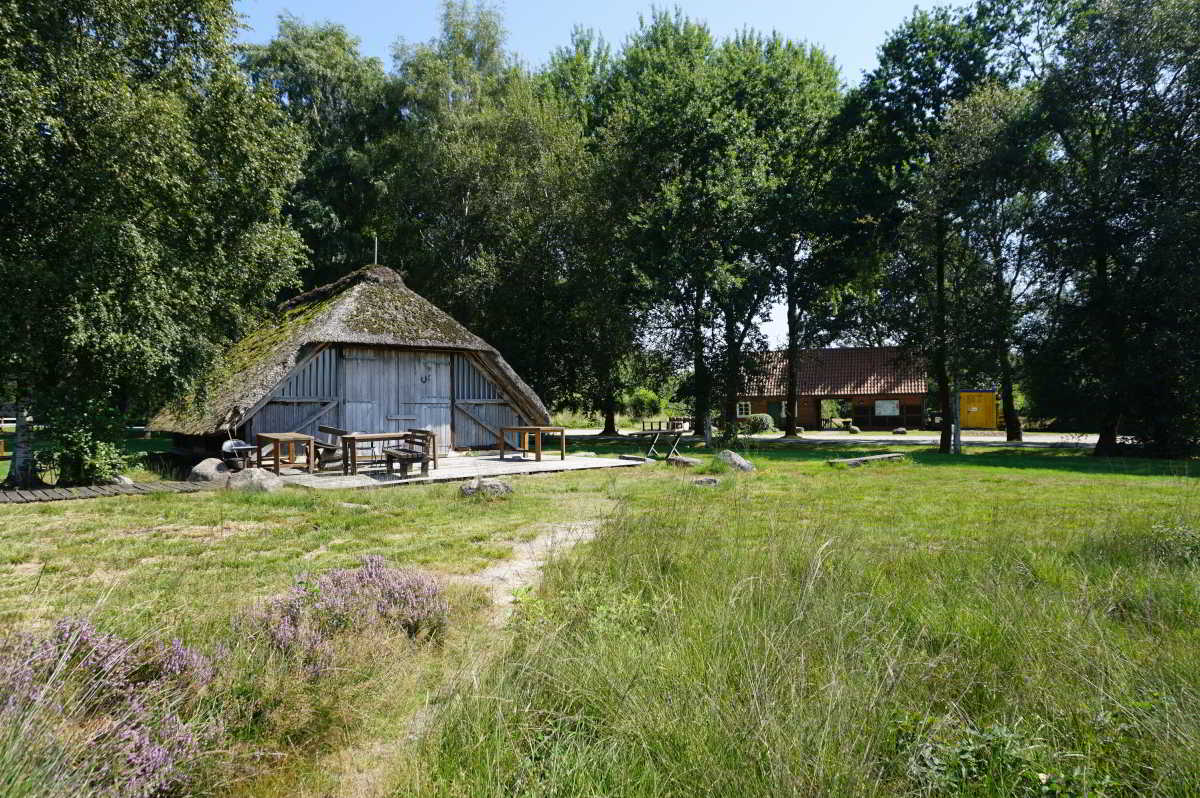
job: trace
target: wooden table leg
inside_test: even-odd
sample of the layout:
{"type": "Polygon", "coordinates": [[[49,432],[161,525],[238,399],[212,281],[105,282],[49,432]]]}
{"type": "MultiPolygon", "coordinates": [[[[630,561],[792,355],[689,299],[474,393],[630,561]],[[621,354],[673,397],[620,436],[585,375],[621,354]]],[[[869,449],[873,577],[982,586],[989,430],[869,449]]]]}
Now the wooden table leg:
{"type": "Polygon", "coordinates": [[[566,440],[565,429],[560,432],[560,460],[565,460],[566,446],[566,440]]]}
{"type": "Polygon", "coordinates": [[[357,461],[358,447],[356,441],[351,444],[350,451],[350,475],[357,475],[357,461]]]}
{"type": "Polygon", "coordinates": [[[504,459],[506,441],[503,429],[498,433],[499,441],[500,460],[504,459]]]}
{"type": "Polygon", "coordinates": [[[260,438],[256,439],[257,451],[256,450],[257,458],[257,467],[262,469],[263,465],[263,444],[260,438]]]}
{"type": "Polygon", "coordinates": [[[682,436],[676,435],[669,454],[668,453],[668,458],[670,458],[678,455],[677,448],[682,436]]]}
{"type": "Polygon", "coordinates": [[[307,442],[308,462],[308,471],[310,474],[315,473],[315,440],[310,438],[307,442]]]}
{"type": "Polygon", "coordinates": [[[541,463],[542,457],[542,451],[543,439],[542,432],[539,428],[538,432],[532,433],[536,441],[536,460],[541,463]]]}

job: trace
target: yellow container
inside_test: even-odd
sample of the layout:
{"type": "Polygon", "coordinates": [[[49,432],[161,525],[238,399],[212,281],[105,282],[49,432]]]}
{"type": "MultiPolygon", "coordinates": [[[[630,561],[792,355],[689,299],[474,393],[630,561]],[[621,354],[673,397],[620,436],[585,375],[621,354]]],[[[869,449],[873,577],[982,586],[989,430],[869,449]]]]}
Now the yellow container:
{"type": "Polygon", "coordinates": [[[963,429],[997,429],[997,397],[995,391],[960,392],[960,424],[963,429]]]}

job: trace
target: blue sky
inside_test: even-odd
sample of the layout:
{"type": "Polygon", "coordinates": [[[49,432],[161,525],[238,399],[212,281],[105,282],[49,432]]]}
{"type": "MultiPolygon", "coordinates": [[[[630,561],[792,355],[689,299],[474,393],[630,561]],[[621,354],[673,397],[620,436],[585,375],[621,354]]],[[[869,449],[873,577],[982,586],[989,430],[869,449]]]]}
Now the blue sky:
{"type": "MultiPolygon", "coordinates": [[[[719,38],[749,27],[765,32],[776,31],[787,37],[821,45],[838,61],[845,82],[854,83],[875,64],[876,52],[887,32],[897,27],[917,7],[932,7],[929,0],[732,0],[690,0],[658,6],[679,6],[688,17],[705,21],[719,38]]],[[[411,42],[426,41],[438,35],[439,0],[234,0],[248,27],[240,37],[247,42],[266,42],[275,32],[278,15],[287,11],[308,22],[329,21],[340,23],[361,39],[364,54],[378,56],[390,70],[392,43],[401,38],[411,42]]],[[[512,0],[496,4],[503,10],[510,48],[532,66],[543,64],[554,49],[567,43],[574,25],[592,28],[601,33],[616,49],[654,4],[644,0],[602,0],[595,2],[536,0],[512,0]]],[[[779,311],[764,330],[773,344],[780,342],[786,327],[779,311]]]]}

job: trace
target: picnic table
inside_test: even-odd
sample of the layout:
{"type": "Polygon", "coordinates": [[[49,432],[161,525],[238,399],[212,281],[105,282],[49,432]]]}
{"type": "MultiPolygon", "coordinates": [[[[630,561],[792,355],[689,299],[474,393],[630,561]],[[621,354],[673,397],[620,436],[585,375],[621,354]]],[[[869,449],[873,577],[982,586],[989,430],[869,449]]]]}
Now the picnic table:
{"type": "MultiPolygon", "coordinates": [[[[339,435],[343,449],[342,466],[344,474],[356,475],[359,464],[387,463],[386,447],[382,447],[378,453],[374,453],[374,444],[391,441],[406,443],[412,438],[411,431],[405,431],[374,433],[350,433],[339,435]],[[372,444],[372,452],[364,457],[360,456],[359,444],[372,444]]],[[[437,466],[437,454],[436,439],[433,433],[429,433],[429,443],[435,469],[437,466]]]]}
{"type": "Polygon", "coordinates": [[[639,432],[634,432],[629,434],[635,437],[652,438],[645,456],[647,458],[658,455],[656,448],[661,438],[664,436],[671,440],[671,446],[667,458],[679,455],[677,448],[682,438],[686,433],[680,430],[660,430],[662,429],[639,432]]]}
{"type": "Polygon", "coordinates": [[[557,433],[560,437],[560,459],[565,461],[566,441],[566,427],[552,426],[514,426],[501,428],[499,434],[500,459],[503,460],[506,448],[506,434],[511,433],[517,433],[520,444],[518,447],[513,447],[514,451],[525,453],[533,451],[538,462],[542,461],[543,444],[542,437],[545,432],[557,433]],[[535,441],[535,448],[531,449],[529,445],[531,435],[535,441]]]}
{"type": "Polygon", "coordinates": [[[305,443],[307,468],[310,473],[314,472],[315,460],[314,436],[291,432],[282,433],[256,433],[257,464],[260,468],[264,467],[264,446],[270,443],[273,447],[271,454],[272,469],[277,476],[280,472],[281,462],[286,462],[289,466],[294,466],[296,462],[296,443],[305,443]],[[288,459],[284,461],[283,454],[285,447],[288,452],[288,459]]]}

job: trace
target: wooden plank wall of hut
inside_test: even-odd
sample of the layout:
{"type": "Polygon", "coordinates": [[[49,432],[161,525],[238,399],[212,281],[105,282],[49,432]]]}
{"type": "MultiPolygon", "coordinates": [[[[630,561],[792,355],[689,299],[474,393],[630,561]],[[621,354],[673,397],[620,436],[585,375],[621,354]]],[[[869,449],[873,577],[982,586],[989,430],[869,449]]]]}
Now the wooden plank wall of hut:
{"type": "Polygon", "coordinates": [[[262,432],[297,432],[318,436],[317,427],[321,424],[340,426],[338,374],[339,368],[336,347],[325,347],[314,356],[301,361],[295,372],[272,394],[271,399],[248,421],[245,433],[248,440],[253,440],[255,434],[262,432]]]}
{"type": "Polygon", "coordinates": [[[458,447],[481,447],[495,445],[497,441],[497,430],[507,426],[518,426],[524,424],[524,420],[503,395],[495,384],[479,369],[470,356],[455,354],[454,359],[454,391],[455,413],[454,444],[458,447]]]}

